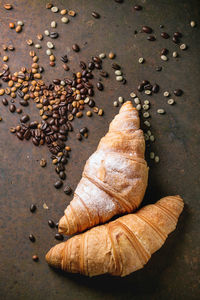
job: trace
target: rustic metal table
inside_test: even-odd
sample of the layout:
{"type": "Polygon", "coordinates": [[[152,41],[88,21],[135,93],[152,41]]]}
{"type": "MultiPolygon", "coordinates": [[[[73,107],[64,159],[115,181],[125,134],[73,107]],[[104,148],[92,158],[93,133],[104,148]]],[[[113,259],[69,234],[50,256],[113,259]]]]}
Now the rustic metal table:
{"type": "MultiPolygon", "coordinates": [[[[200,125],[199,103],[200,91],[199,87],[200,63],[199,57],[200,49],[200,31],[199,16],[200,4],[198,0],[188,0],[136,1],[144,7],[139,13],[133,10],[134,1],[126,0],[121,5],[113,0],[85,1],[81,0],[55,1],[59,8],[71,8],[77,12],[77,16],[71,19],[69,24],[61,24],[59,14],[55,14],[45,8],[45,1],[11,1],[15,9],[8,11],[0,7],[1,45],[13,43],[17,50],[9,53],[9,65],[12,71],[18,70],[21,66],[29,66],[31,62],[28,53],[30,49],[25,41],[28,37],[36,41],[36,33],[42,33],[49,27],[52,20],[57,20],[60,38],[55,41],[56,46],[55,53],[57,58],[67,52],[70,59],[70,74],[79,69],[79,60],[89,60],[91,56],[103,52],[113,51],[117,54],[116,60],[123,68],[127,83],[123,85],[116,81],[109,59],[105,60],[104,65],[110,76],[105,82],[105,92],[96,91],[95,102],[105,110],[104,117],[83,118],[74,122],[75,131],[85,124],[89,129],[89,139],[79,142],[72,133],[67,142],[72,147],[71,158],[67,166],[67,180],[74,189],[80,179],[82,170],[86,160],[95,149],[99,140],[107,131],[109,123],[117,112],[118,108],[113,107],[113,101],[120,96],[130,100],[129,92],[134,91],[141,80],[147,79],[160,85],[160,93],[151,97],[151,117],[152,131],[157,139],[151,149],[160,156],[160,164],[154,164],[148,159],[150,167],[149,185],[143,204],[153,202],[166,195],[179,194],[184,198],[185,208],[178,224],[177,230],[170,236],[163,247],[154,255],[145,268],[125,278],[114,278],[107,276],[89,279],[78,275],[71,275],[52,270],[45,262],[44,255],[56,242],[54,238],[55,230],[49,228],[47,224],[48,219],[58,220],[71,198],[53,187],[56,177],[46,146],[35,147],[29,142],[21,142],[9,133],[9,128],[17,123],[19,117],[10,113],[1,104],[0,111],[3,120],[0,124],[0,275],[0,299],[71,299],[75,300],[84,299],[198,299],[200,294],[200,255],[199,248],[200,244],[199,167],[200,125]],[[161,23],[170,35],[177,30],[183,33],[182,41],[188,45],[187,51],[182,51],[170,41],[159,38],[154,42],[148,42],[143,33],[134,34],[135,30],[140,31],[142,25],[150,25],[159,37],[161,23]],[[176,88],[181,88],[184,92],[182,97],[175,97],[176,105],[168,106],[162,92],[167,91],[171,92],[176,88]],[[8,22],[22,20],[25,24],[22,32],[18,35],[8,28],[8,22]],[[159,52],[164,46],[170,50],[169,62],[161,62],[159,52]],[[79,54],[69,50],[74,42],[81,46],[79,54]],[[47,168],[40,168],[39,161],[43,157],[48,160],[47,168]],[[34,214],[30,214],[29,207],[31,203],[36,203],[38,208],[34,214]],[[32,232],[36,237],[36,243],[30,243],[27,236],[32,232]],[[94,19],[91,15],[91,11],[96,11],[101,15],[101,19],[94,19]],[[156,110],[161,107],[166,110],[166,115],[157,115],[156,110]],[[36,252],[40,259],[38,263],[33,262],[31,258],[36,252]],[[180,56],[176,59],[172,58],[172,52],[178,49],[180,56]],[[142,65],[138,63],[138,57],[144,57],[146,62],[142,65]],[[190,23],[193,19],[198,23],[196,28],[191,28],[190,23]],[[163,69],[160,73],[154,69],[158,65],[162,65],[163,69]],[[48,210],[43,209],[44,202],[49,206],[48,210]]],[[[43,48],[38,51],[41,63],[45,68],[44,79],[49,82],[54,78],[62,78],[66,76],[59,59],[55,68],[50,68],[45,51],[46,39],[42,42],[43,48]]],[[[34,105],[24,109],[38,120],[38,113],[34,105]]]]}

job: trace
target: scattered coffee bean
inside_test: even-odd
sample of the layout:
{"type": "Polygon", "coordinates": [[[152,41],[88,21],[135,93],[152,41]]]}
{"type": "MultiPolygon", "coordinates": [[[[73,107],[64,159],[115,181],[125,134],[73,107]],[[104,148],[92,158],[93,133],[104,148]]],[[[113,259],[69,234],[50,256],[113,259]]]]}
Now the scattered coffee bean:
{"type": "Polygon", "coordinates": [[[183,93],[184,92],[180,89],[176,89],[175,91],[174,89],[174,95],[177,96],[181,96],[183,93]]]}
{"type": "Polygon", "coordinates": [[[40,258],[36,255],[33,255],[32,257],[33,261],[37,262],[39,259],[40,258]]]}
{"type": "Polygon", "coordinates": [[[45,167],[47,163],[45,159],[42,158],[40,161],[40,165],[41,167],[45,167]]]}
{"type": "Polygon", "coordinates": [[[64,191],[64,193],[68,195],[71,194],[72,190],[70,186],[66,185],[68,186],[65,186],[64,191]]]}
{"type": "Polygon", "coordinates": [[[134,10],[139,11],[143,10],[142,9],[142,6],[140,5],[135,5],[134,8],[134,10]]]}
{"type": "Polygon", "coordinates": [[[159,85],[155,84],[154,84],[152,88],[152,92],[154,93],[158,93],[159,89],[159,85]]]}
{"type": "Polygon", "coordinates": [[[100,71],[100,73],[99,73],[101,77],[106,77],[104,78],[108,77],[108,73],[105,71],[100,71]]]}
{"type": "Polygon", "coordinates": [[[156,66],[156,71],[160,72],[161,70],[162,72],[162,67],[160,66],[156,66]]]}
{"type": "Polygon", "coordinates": [[[60,240],[58,241],[62,241],[64,238],[62,234],[58,233],[55,234],[55,239],[60,240]]]}
{"type": "Polygon", "coordinates": [[[88,129],[85,127],[84,127],[79,130],[80,134],[84,135],[87,131],[88,133],[88,129]]]}
{"type": "Polygon", "coordinates": [[[114,59],[116,55],[114,54],[116,53],[110,52],[108,56],[110,59],[114,59]]]}
{"type": "Polygon", "coordinates": [[[58,7],[54,6],[52,8],[51,6],[51,11],[55,13],[57,13],[59,11],[58,7]]]}
{"type": "Polygon", "coordinates": [[[23,115],[20,119],[21,122],[24,123],[28,122],[30,119],[29,115],[23,115]]]}
{"type": "Polygon", "coordinates": [[[101,82],[97,82],[97,86],[98,90],[102,91],[104,88],[103,84],[101,82]]]}
{"type": "Polygon", "coordinates": [[[5,98],[2,99],[2,104],[5,106],[9,105],[8,104],[8,100],[5,98]]]}
{"type": "Polygon", "coordinates": [[[32,233],[31,235],[30,233],[29,238],[31,242],[35,242],[35,237],[32,233]]]}
{"type": "Polygon", "coordinates": [[[155,36],[151,35],[147,37],[147,40],[151,41],[155,41],[156,40],[155,36]]]}
{"type": "Polygon", "coordinates": [[[15,28],[15,24],[12,22],[9,23],[9,28],[12,29],[14,29],[15,28]]]}
{"type": "Polygon", "coordinates": [[[17,26],[15,30],[18,34],[19,33],[22,31],[22,26],[18,25],[17,26]]]}
{"type": "Polygon", "coordinates": [[[49,34],[50,38],[54,39],[58,38],[59,34],[56,32],[52,32],[49,34]]]}
{"type": "Polygon", "coordinates": [[[48,220],[48,224],[50,228],[54,228],[55,226],[55,224],[53,220],[48,220]]]}
{"type": "Polygon", "coordinates": [[[147,26],[143,26],[142,29],[143,32],[146,33],[151,34],[153,30],[151,30],[153,29],[147,26]]]}
{"type": "Polygon", "coordinates": [[[176,32],[175,31],[174,36],[178,38],[182,38],[182,33],[178,32],[176,32]]]}
{"type": "Polygon", "coordinates": [[[10,112],[13,113],[16,111],[16,106],[13,104],[12,103],[9,107],[10,112]]]}
{"type": "Polygon", "coordinates": [[[14,7],[10,4],[4,4],[4,8],[7,10],[10,10],[14,7]]]}
{"type": "Polygon", "coordinates": [[[195,21],[191,21],[190,24],[190,25],[192,28],[196,27],[196,22],[195,21]]]}
{"type": "Polygon", "coordinates": [[[36,205],[35,204],[31,204],[30,209],[30,210],[33,214],[36,210],[36,205]]]}
{"type": "Polygon", "coordinates": [[[181,44],[180,47],[181,50],[186,50],[187,49],[187,45],[185,44],[181,44]]]}
{"type": "Polygon", "coordinates": [[[94,11],[93,10],[92,15],[93,17],[97,19],[101,17],[100,16],[99,13],[98,13],[94,11]]]}
{"type": "Polygon", "coordinates": [[[80,51],[80,47],[76,44],[75,43],[72,47],[72,50],[76,52],[79,52],[80,51]]]}
{"type": "Polygon", "coordinates": [[[161,32],[161,37],[165,38],[163,39],[168,39],[170,37],[168,33],[164,32],[161,32]]]}
{"type": "Polygon", "coordinates": [[[64,183],[60,180],[59,179],[56,183],[55,181],[54,187],[57,189],[61,188],[61,187],[63,184],[64,183]]]}
{"type": "Polygon", "coordinates": [[[161,55],[167,55],[169,51],[167,50],[169,49],[163,48],[161,51],[161,55]]]}
{"type": "Polygon", "coordinates": [[[67,24],[69,21],[70,20],[66,17],[62,17],[61,20],[61,22],[67,24]]]}

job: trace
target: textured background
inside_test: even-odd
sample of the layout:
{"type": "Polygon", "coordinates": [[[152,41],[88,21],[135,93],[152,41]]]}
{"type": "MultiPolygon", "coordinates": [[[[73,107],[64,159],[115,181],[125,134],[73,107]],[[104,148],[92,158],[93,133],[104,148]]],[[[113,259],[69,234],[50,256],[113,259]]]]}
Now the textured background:
{"type": "MultiPolygon", "coordinates": [[[[0,299],[91,299],[198,299],[200,279],[199,256],[200,235],[199,200],[199,149],[200,143],[199,112],[200,34],[200,24],[193,30],[189,24],[191,20],[199,21],[199,0],[188,0],[137,1],[145,7],[141,12],[134,12],[133,7],[136,1],[125,0],[121,5],[111,0],[75,0],[54,2],[61,8],[72,8],[78,13],[67,25],[59,23],[60,16],[45,9],[45,1],[9,1],[15,6],[11,12],[0,8],[1,44],[12,42],[17,50],[9,54],[9,64],[13,72],[23,66],[29,66],[31,62],[28,52],[30,48],[26,45],[25,40],[31,38],[36,41],[36,34],[41,33],[48,28],[52,20],[58,21],[58,30],[61,38],[55,40],[57,61],[56,69],[48,67],[48,58],[45,54],[45,46],[47,39],[43,42],[43,48],[38,51],[41,65],[46,66],[45,81],[66,76],[58,58],[67,52],[74,42],[81,46],[80,54],[69,52],[71,71],[78,71],[79,60],[88,60],[93,55],[112,50],[117,53],[116,61],[122,65],[128,83],[124,86],[116,82],[108,60],[103,64],[111,76],[105,81],[105,92],[96,91],[95,102],[105,110],[104,118],[96,116],[74,121],[74,127],[79,128],[84,124],[90,129],[89,138],[81,142],[75,140],[74,135],[70,135],[68,143],[72,148],[71,159],[67,167],[67,179],[74,189],[80,179],[82,170],[86,160],[95,149],[99,140],[107,130],[109,123],[118,110],[111,105],[118,96],[124,96],[126,100],[141,80],[147,79],[160,85],[161,92],[151,97],[152,132],[157,139],[152,148],[160,157],[160,163],[155,165],[150,162],[150,173],[149,184],[144,203],[154,202],[162,196],[179,193],[185,200],[185,209],[181,217],[176,231],[171,235],[162,249],[155,254],[145,268],[125,278],[113,278],[106,276],[90,279],[75,275],[62,274],[49,268],[44,260],[44,256],[48,249],[56,243],[54,237],[55,231],[49,228],[47,224],[48,219],[58,220],[71,198],[52,186],[57,177],[51,164],[46,147],[36,148],[29,142],[21,142],[9,133],[8,129],[17,123],[18,115],[9,113],[6,107],[0,106],[0,113],[4,120],[0,125],[0,295],[0,299]],[[180,53],[180,59],[171,59],[171,53],[178,47],[171,42],[160,38],[155,42],[148,42],[144,34],[134,35],[134,30],[139,30],[142,25],[148,25],[155,29],[155,33],[159,36],[160,24],[165,25],[164,30],[170,34],[176,31],[182,32],[184,36],[182,41],[189,45],[188,50],[180,53]],[[176,99],[177,104],[173,106],[167,105],[162,93],[166,90],[172,91],[176,88],[184,89],[184,95],[176,99]],[[8,22],[22,20],[26,23],[20,35],[8,29],[8,22]],[[170,50],[170,60],[166,63],[160,61],[159,52],[164,46],[170,50]],[[30,203],[37,203],[38,211],[33,216],[29,211],[30,203]],[[48,167],[43,169],[39,166],[39,160],[43,157],[48,160],[48,167]],[[156,115],[156,108],[165,108],[167,113],[163,116],[156,115]],[[100,12],[101,18],[97,20],[90,17],[93,10],[100,12]],[[32,244],[28,239],[30,232],[36,236],[37,242],[32,244]],[[34,263],[31,258],[36,253],[40,258],[39,263],[34,263]],[[159,73],[155,71],[155,65],[163,65],[163,71],[159,73]],[[147,62],[142,65],[138,64],[138,57],[144,57],[147,62]],[[42,206],[45,201],[50,209],[45,211],[42,206]]],[[[38,113],[33,104],[24,109],[38,120],[38,113]]]]}

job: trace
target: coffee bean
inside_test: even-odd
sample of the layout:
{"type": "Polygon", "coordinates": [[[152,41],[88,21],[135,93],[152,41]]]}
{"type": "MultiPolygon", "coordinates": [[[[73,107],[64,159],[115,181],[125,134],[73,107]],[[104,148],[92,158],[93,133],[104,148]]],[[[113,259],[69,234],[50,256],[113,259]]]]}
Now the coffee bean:
{"type": "Polygon", "coordinates": [[[55,224],[53,220],[48,220],[48,224],[50,228],[54,228],[55,226],[55,224]]]}
{"type": "Polygon", "coordinates": [[[119,3],[123,3],[123,0],[115,0],[115,2],[119,3]]]}
{"type": "Polygon", "coordinates": [[[97,19],[101,17],[100,16],[99,13],[98,13],[94,11],[93,10],[92,15],[93,17],[97,19]]]}
{"type": "Polygon", "coordinates": [[[56,79],[54,79],[53,82],[55,85],[59,85],[61,81],[62,80],[56,79]]]}
{"type": "Polygon", "coordinates": [[[91,107],[94,107],[95,105],[95,101],[92,99],[90,99],[88,104],[90,108],[91,107]]]}
{"type": "Polygon", "coordinates": [[[96,67],[95,66],[94,62],[89,62],[88,67],[91,71],[92,70],[96,67]]]}
{"type": "Polygon", "coordinates": [[[21,122],[24,123],[28,122],[30,118],[29,115],[23,115],[20,119],[21,122]]]}
{"type": "Polygon", "coordinates": [[[56,223],[55,227],[58,229],[59,225],[59,223],[56,223]]]}
{"type": "Polygon", "coordinates": [[[142,10],[142,6],[140,5],[135,5],[134,8],[134,10],[138,11],[142,10]]]}
{"type": "Polygon", "coordinates": [[[82,70],[85,70],[87,67],[85,63],[86,62],[80,61],[80,66],[82,70]]]}
{"type": "Polygon", "coordinates": [[[144,33],[148,33],[148,34],[152,33],[152,28],[151,28],[147,26],[143,26],[142,29],[142,30],[144,33]]]}
{"type": "Polygon", "coordinates": [[[180,41],[178,37],[174,36],[172,39],[174,43],[178,44],[179,42],[180,44],[180,41]]]}
{"type": "Polygon", "coordinates": [[[98,90],[102,91],[104,88],[103,84],[101,82],[97,82],[97,86],[98,90]]]}
{"type": "Polygon", "coordinates": [[[52,32],[48,35],[51,36],[49,37],[53,39],[58,38],[59,34],[56,32],[52,32]]]}
{"type": "Polygon", "coordinates": [[[173,37],[182,38],[182,34],[179,32],[175,32],[174,35],[175,36],[173,37]]]}
{"type": "Polygon", "coordinates": [[[108,77],[108,73],[106,71],[101,71],[99,74],[101,75],[99,76],[106,77],[104,78],[108,77]]]}
{"type": "Polygon", "coordinates": [[[112,68],[116,70],[120,70],[121,68],[121,66],[116,63],[113,63],[112,66],[112,68]]]}
{"type": "Polygon", "coordinates": [[[169,51],[167,50],[169,49],[163,48],[161,51],[161,55],[167,55],[169,51]]]}
{"type": "Polygon", "coordinates": [[[24,138],[27,140],[29,140],[31,136],[31,133],[29,129],[27,129],[24,134],[24,138]]]}
{"type": "Polygon", "coordinates": [[[155,41],[156,40],[155,36],[151,36],[153,35],[149,36],[148,35],[147,40],[151,41],[155,41]]]}
{"type": "Polygon", "coordinates": [[[10,112],[13,113],[16,111],[16,106],[13,104],[12,103],[9,107],[10,112]]]}
{"type": "Polygon", "coordinates": [[[82,137],[80,133],[78,133],[77,132],[76,137],[80,142],[82,139],[82,137]]]}
{"type": "Polygon", "coordinates": [[[21,132],[17,132],[16,135],[18,138],[18,139],[23,140],[24,138],[23,133],[21,132]]]}
{"type": "Polygon", "coordinates": [[[94,56],[93,58],[92,56],[92,60],[96,63],[101,64],[102,62],[102,61],[98,56],[94,56]]]}
{"type": "Polygon", "coordinates": [[[64,183],[60,180],[59,179],[56,183],[55,181],[54,187],[57,189],[61,188],[61,187],[63,184],[64,183]]]}
{"type": "Polygon", "coordinates": [[[140,84],[140,86],[139,84],[137,88],[139,92],[142,92],[144,90],[144,86],[140,84]]]}
{"type": "Polygon", "coordinates": [[[162,72],[162,67],[160,66],[156,66],[156,71],[160,72],[161,70],[162,72]]]}
{"type": "Polygon", "coordinates": [[[65,63],[69,62],[68,61],[68,59],[67,55],[65,55],[61,57],[61,61],[65,63]]]}
{"type": "Polygon", "coordinates": [[[33,255],[32,257],[33,261],[37,262],[39,259],[40,258],[36,255],[33,255]]]}
{"type": "Polygon", "coordinates": [[[61,171],[59,174],[60,179],[65,180],[66,179],[66,175],[65,172],[61,171]]]}
{"type": "Polygon", "coordinates": [[[36,210],[36,205],[35,204],[31,204],[30,209],[30,210],[33,214],[36,210]]]}
{"type": "Polygon", "coordinates": [[[2,104],[5,106],[9,105],[8,104],[8,100],[5,98],[2,99],[2,104]]]}
{"type": "Polygon", "coordinates": [[[152,92],[154,93],[158,93],[159,89],[159,85],[155,84],[154,84],[152,88],[152,92]]]}
{"type": "Polygon", "coordinates": [[[28,101],[22,100],[19,101],[20,105],[24,106],[24,107],[29,105],[28,101]]]}
{"type": "Polygon", "coordinates": [[[76,52],[79,52],[80,51],[80,47],[76,44],[75,43],[72,47],[72,50],[76,52]]]}
{"type": "Polygon", "coordinates": [[[88,132],[88,129],[85,127],[84,127],[79,130],[80,134],[84,135],[84,134],[88,132]]]}
{"type": "Polygon", "coordinates": [[[30,233],[29,238],[31,242],[35,242],[35,238],[33,234],[31,234],[30,233]]]}
{"type": "Polygon", "coordinates": [[[60,240],[58,241],[62,241],[64,238],[62,234],[56,233],[55,235],[55,239],[60,240]]]}
{"type": "Polygon", "coordinates": [[[39,144],[39,141],[34,137],[32,139],[32,143],[36,146],[40,145],[39,144]]]}
{"type": "Polygon", "coordinates": [[[180,89],[176,89],[175,91],[174,89],[174,95],[177,96],[181,96],[183,93],[184,92],[180,89]]]}
{"type": "Polygon", "coordinates": [[[163,39],[168,39],[170,37],[168,33],[164,32],[161,32],[161,37],[165,38],[163,39]]]}
{"type": "Polygon", "coordinates": [[[64,191],[64,193],[68,195],[71,194],[72,190],[70,186],[66,185],[68,186],[65,186],[64,191]]]}

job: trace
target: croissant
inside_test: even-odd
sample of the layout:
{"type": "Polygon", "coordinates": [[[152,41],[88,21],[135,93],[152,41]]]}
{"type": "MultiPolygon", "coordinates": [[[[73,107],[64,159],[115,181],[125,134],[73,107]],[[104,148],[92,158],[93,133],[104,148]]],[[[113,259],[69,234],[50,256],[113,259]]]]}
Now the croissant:
{"type": "Polygon", "coordinates": [[[148,169],[146,161],[144,160],[145,144],[143,133],[139,128],[140,122],[138,114],[130,101],[126,101],[121,108],[119,113],[110,124],[108,133],[101,139],[97,149],[90,157],[86,163],[82,174],[82,178],[79,183],[75,191],[73,199],[65,210],[64,216],[60,219],[59,226],[59,232],[65,234],[73,234],[107,221],[115,215],[129,213],[136,209],[140,204],[143,198],[147,186],[148,176],[148,169]]]}
{"type": "Polygon", "coordinates": [[[115,276],[125,276],[143,267],[148,261],[153,253],[159,249],[164,243],[167,237],[175,228],[180,214],[183,208],[183,201],[180,196],[169,196],[159,200],[156,204],[148,205],[144,207],[134,214],[126,215],[106,224],[95,227],[81,234],[74,236],[66,242],[61,243],[55,246],[47,253],[46,258],[47,262],[53,267],[60,268],[65,271],[75,273],[80,273],[85,275],[92,276],[108,273],[115,276]]]}

